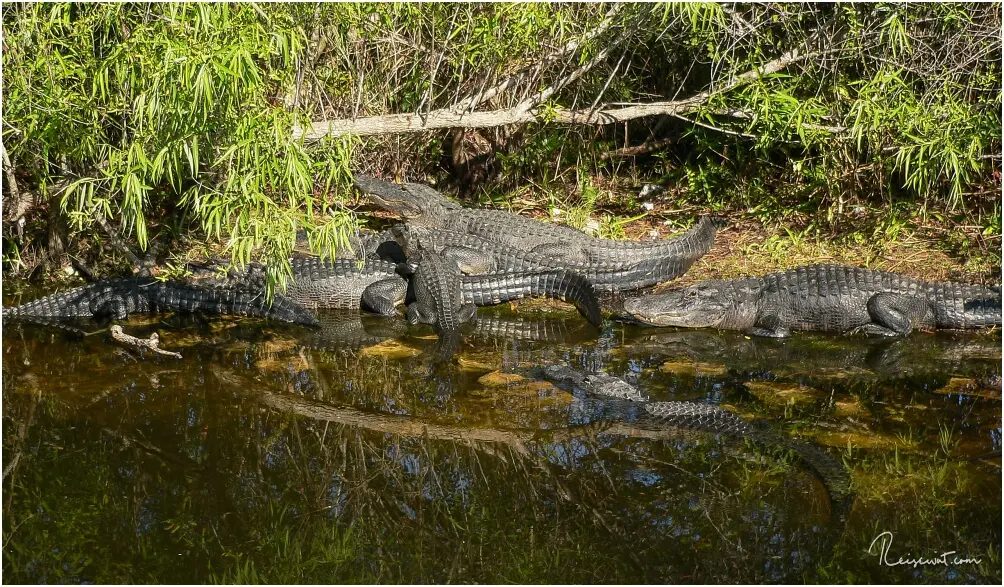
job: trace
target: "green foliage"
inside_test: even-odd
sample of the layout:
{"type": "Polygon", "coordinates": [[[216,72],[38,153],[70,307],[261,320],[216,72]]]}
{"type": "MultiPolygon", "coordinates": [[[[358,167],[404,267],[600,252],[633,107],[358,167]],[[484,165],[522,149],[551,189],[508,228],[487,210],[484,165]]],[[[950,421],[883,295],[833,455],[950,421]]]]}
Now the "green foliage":
{"type": "MultiPolygon", "coordinates": [[[[101,215],[143,249],[170,225],[179,234],[195,233],[223,244],[234,262],[266,261],[271,281],[283,283],[295,231],[304,229],[315,252],[342,245],[356,220],[343,206],[352,169],[461,186],[466,194],[518,194],[521,199],[565,200],[551,186],[580,184],[580,176],[612,175],[681,186],[676,203],[774,220],[809,214],[839,225],[849,206],[906,204],[905,217],[941,215],[999,235],[1000,97],[1000,4],[563,4],[347,3],[307,5],[75,4],[16,5],[4,12],[4,139],[21,192],[36,195],[35,218],[48,219],[29,227],[27,241],[56,228],[46,209],[58,205],[69,225],[86,238],[101,215]],[[450,109],[506,110],[547,89],[532,124],[464,131],[476,151],[471,158],[452,130],[299,143],[289,130],[309,122],[450,109]],[[557,124],[553,118],[561,111],[692,98],[695,107],[671,115],[598,126],[557,124]],[[650,140],[670,145],[629,159],[609,154],[650,140]]],[[[5,268],[29,264],[26,238],[5,239],[5,268]]]]}
{"type": "Polygon", "coordinates": [[[306,39],[296,12],[279,6],[166,4],[145,6],[116,5],[37,4],[6,10],[4,26],[11,49],[4,52],[5,117],[4,140],[21,168],[34,170],[33,181],[44,188],[60,176],[72,179],[58,200],[77,230],[89,228],[96,217],[118,218],[125,233],[134,235],[141,249],[150,242],[149,223],[160,221],[168,209],[190,216],[207,236],[225,241],[234,261],[243,264],[255,260],[267,260],[272,280],[282,282],[297,228],[311,227],[312,243],[343,241],[349,221],[340,215],[315,228],[313,220],[320,187],[342,189],[350,182],[351,140],[331,141],[310,152],[292,139],[289,130],[296,116],[282,105],[306,39]]]}
{"type": "Polygon", "coordinates": [[[580,184],[580,199],[579,203],[572,205],[567,205],[564,222],[570,226],[580,229],[584,228],[589,220],[595,209],[596,204],[601,194],[599,190],[588,181],[588,179],[584,179],[580,184]]]}

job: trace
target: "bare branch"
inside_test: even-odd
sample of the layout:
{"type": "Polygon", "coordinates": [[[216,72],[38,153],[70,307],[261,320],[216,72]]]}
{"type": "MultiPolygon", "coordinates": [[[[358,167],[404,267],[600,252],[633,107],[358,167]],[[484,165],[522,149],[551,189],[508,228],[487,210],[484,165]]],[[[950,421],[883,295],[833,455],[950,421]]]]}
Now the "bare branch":
{"type": "Polygon", "coordinates": [[[117,234],[114,228],[111,227],[100,211],[97,211],[94,216],[95,220],[107,235],[115,248],[125,255],[133,266],[135,271],[144,266],[143,263],[136,254],[132,252],[122,239],[117,234]]]}
{"type": "Polygon", "coordinates": [[[11,207],[4,205],[4,215],[10,214],[10,222],[17,223],[19,232],[24,225],[23,218],[32,207],[33,199],[27,195],[23,197],[18,187],[16,179],[13,172],[13,166],[11,162],[7,151],[4,145],[0,142],[0,154],[2,154],[2,159],[4,170],[4,174],[8,188],[9,194],[9,201],[14,205],[11,207]]]}
{"type": "Polygon", "coordinates": [[[170,356],[181,359],[182,355],[176,352],[164,350],[159,348],[159,335],[155,332],[147,339],[142,339],[124,333],[121,325],[113,325],[110,329],[113,339],[123,344],[139,348],[146,348],[158,354],[170,356]]]}
{"type": "Polygon", "coordinates": [[[797,49],[786,53],[777,59],[732,78],[713,92],[705,91],[686,99],[595,110],[587,109],[574,110],[556,109],[540,113],[536,105],[546,100],[562,87],[584,73],[609,52],[608,47],[599,55],[552,86],[512,108],[485,112],[459,113],[452,109],[439,109],[422,116],[415,114],[395,114],[353,119],[313,122],[309,130],[295,125],[292,130],[294,138],[315,141],[327,136],[338,136],[352,134],[360,136],[427,131],[448,128],[484,128],[535,122],[540,115],[549,121],[567,124],[603,125],[656,115],[683,115],[696,110],[716,94],[729,91],[742,84],[780,71],[792,64],[823,53],[802,53],[797,49]]]}
{"type": "Polygon", "coordinates": [[[668,146],[674,141],[671,139],[660,139],[662,140],[650,141],[631,147],[624,147],[613,151],[602,153],[599,158],[606,160],[609,159],[643,155],[668,146]]]}

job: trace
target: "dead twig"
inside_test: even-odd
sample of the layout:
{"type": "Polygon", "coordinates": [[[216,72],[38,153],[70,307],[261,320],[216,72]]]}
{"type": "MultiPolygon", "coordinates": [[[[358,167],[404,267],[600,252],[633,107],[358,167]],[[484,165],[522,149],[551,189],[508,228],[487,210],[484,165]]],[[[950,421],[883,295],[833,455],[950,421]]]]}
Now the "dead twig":
{"type": "Polygon", "coordinates": [[[181,359],[182,355],[177,352],[164,350],[159,348],[159,335],[155,332],[147,339],[141,339],[124,333],[120,325],[115,325],[111,327],[110,331],[114,339],[120,343],[140,348],[146,348],[158,354],[170,356],[181,359]]]}
{"type": "Polygon", "coordinates": [[[101,213],[97,212],[95,215],[95,220],[107,235],[115,248],[119,250],[122,254],[126,256],[129,261],[133,266],[135,271],[143,267],[143,261],[134,253],[129,248],[110,225],[101,213]]]}
{"type": "Polygon", "coordinates": [[[27,195],[22,196],[20,191],[13,171],[13,167],[7,151],[4,145],[0,142],[0,154],[2,154],[2,159],[6,184],[8,188],[9,200],[13,206],[4,206],[4,216],[10,211],[11,219],[9,222],[16,226],[19,238],[23,236],[23,230],[25,223],[25,215],[33,208],[34,198],[27,195]]]}
{"type": "Polygon", "coordinates": [[[668,146],[673,143],[673,139],[659,139],[661,140],[650,141],[631,147],[625,147],[601,154],[600,158],[604,160],[643,155],[668,146]]]}

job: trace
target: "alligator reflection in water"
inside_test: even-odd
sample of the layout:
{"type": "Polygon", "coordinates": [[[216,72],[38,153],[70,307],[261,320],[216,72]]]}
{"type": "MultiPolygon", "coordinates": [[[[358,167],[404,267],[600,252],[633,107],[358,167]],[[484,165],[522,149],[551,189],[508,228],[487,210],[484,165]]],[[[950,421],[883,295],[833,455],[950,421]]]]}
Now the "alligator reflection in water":
{"type": "Polygon", "coordinates": [[[1000,449],[1000,403],[986,381],[1001,374],[999,336],[914,336],[898,341],[812,336],[767,342],[711,332],[660,332],[638,329],[596,331],[576,317],[539,321],[484,312],[448,369],[434,373],[430,366],[435,340],[385,318],[332,313],[318,333],[227,322],[131,324],[134,335],[159,330],[165,348],[182,351],[185,360],[139,358],[112,345],[103,334],[79,339],[32,327],[4,329],[4,573],[18,581],[437,582],[744,582],[813,580],[994,582],[1001,571],[988,563],[947,570],[883,568],[863,553],[879,527],[894,532],[903,552],[929,547],[980,555],[1000,544],[1000,466],[967,457],[1000,449]],[[639,386],[655,401],[708,400],[740,415],[767,418],[849,462],[857,498],[845,526],[832,518],[822,483],[791,456],[710,435],[676,430],[648,431],[630,422],[609,423],[604,404],[513,373],[522,367],[553,362],[606,371],[639,386]],[[797,385],[776,405],[756,385],[797,385]],[[940,452],[939,423],[950,429],[948,457],[940,452]],[[836,439],[853,441],[854,450],[836,448],[836,439]]]}

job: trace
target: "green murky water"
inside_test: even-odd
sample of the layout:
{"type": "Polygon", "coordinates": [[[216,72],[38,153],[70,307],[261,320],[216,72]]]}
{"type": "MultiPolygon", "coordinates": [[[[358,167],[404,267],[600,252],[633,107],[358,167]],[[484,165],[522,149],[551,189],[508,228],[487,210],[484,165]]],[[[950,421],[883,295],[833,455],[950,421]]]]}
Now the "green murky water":
{"type": "Polygon", "coordinates": [[[610,323],[601,333],[565,314],[481,312],[495,324],[467,337],[452,363],[432,365],[436,342],[427,329],[409,332],[399,323],[349,314],[330,315],[321,333],[248,321],[132,320],[125,330],[140,337],[157,330],[165,348],[182,352],[183,360],[125,351],[104,331],[82,338],[52,328],[5,325],[3,336],[3,573],[7,582],[486,582],[497,583],[890,582],[1001,582],[1001,334],[922,334],[896,341],[803,334],[786,341],[751,339],[731,333],[645,329],[610,323]],[[694,431],[642,428],[629,417],[609,422],[603,401],[510,374],[524,365],[556,363],[609,371],[640,387],[655,399],[711,402],[817,446],[847,463],[853,483],[853,500],[843,516],[811,468],[784,450],[694,431]],[[894,564],[901,558],[935,558],[950,550],[945,564],[894,564]],[[871,542],[884,531],[893,537],[884,560],[871,542]]]}

